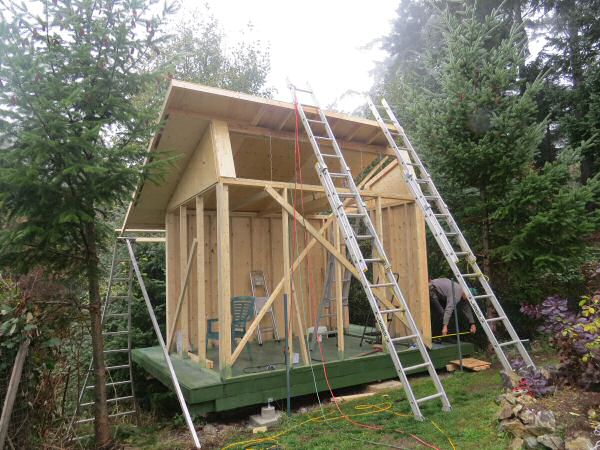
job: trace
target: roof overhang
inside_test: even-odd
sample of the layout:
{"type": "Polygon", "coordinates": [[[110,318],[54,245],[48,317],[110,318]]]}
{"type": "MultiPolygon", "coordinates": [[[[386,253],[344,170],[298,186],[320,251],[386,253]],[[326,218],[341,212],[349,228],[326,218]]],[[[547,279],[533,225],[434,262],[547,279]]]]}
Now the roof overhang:
{"type": "MultiPolygon", "coordinates": [[[[149,145],[146,163],[156,157],[161,158],[175,154],[178,158],[175,163],[170,165],[161,179],[160,184],[151,180],[144,181],[135,192],[124,221],[123,229],[157,229],[164,228],[165,215],[169,201],[187,163],[212,119],[227,122],[230,133],[259,136],[270,136],[276,139],[293,139],[296,127],[294,103],[274,100],[182,81],[172,80],[167,92],[160,117],[161,128],[153,137],[149,145]]],[[[325,113],[342,149],[352,149],[376,153],[386,152],[387,142],[376,121],[334,112],[325,113]]]]}

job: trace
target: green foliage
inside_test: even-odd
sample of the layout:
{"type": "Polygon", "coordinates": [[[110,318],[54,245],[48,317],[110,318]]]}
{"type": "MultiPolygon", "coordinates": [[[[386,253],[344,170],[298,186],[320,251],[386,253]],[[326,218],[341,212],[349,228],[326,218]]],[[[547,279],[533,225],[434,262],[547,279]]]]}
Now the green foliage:
{"type": "MultiPolygon", "coordinates": [[[[552,101],[557,98],[548,87],[552,79],[539,70],[524,70],[526,51],[523,29],[513,12],[508,14],[505,5],[487,15],[480,13],[486,9],[480,4],[477,10],[462,3],[463,11],[455,3],[444,10],[432,8],[433,17],[416,21],[420,36],[418,55],[406,56],[409,66],[396,70],[400,65],[396,59],[392,61],[383,79],[388,83],[382,86],[385,97],[391,98],[404,124],[423,156],[439,188],[477,254],[483,256],[485,269],[499,293],[515,302],[536,301],[554,290],[570,290],[582,281],[579,267],[589,256],[586,238],[599,228],[598,214],[590,207],[600,194],[598,179],[590,178],[585,187],[576,181],[580,153],[593,145],[592,141],[564,148],[561,158],[538,169],[540,147],[549,155],[548,131],[555,128],[537,111],[541,101],[552,101]]],[[[434,277],[446,270],[437,253],[430,254],[430,269],[434,277]]],[[[397,29],[388,39],[388,45],[400,34],[397,29]]],[[[410,22],[412,16],[397,22],[410,22]]]]}
{"type": "Polygon", "coordinates": [[[6,215],[0,237],[0,261],[24,271],[42,263],[60,269],[80,271],[92,244],[84,231],[87,224],[99,225],[114,203],[127,199],[142,175],[139,168],[146,140],[152,128],[153,111],[141,109],[132,100],[154,81],[152,74],[142,72],[141,62],[163,42],[166,37],[158,32],[164,18],[150,12],[155,1],[121,0],[91,2],[62,0],[50,2],[38,1],[28,6],[10,2],[1,13],[3,19],[0,25],[0,79],[4,88],[0,91],[0,127],[3,151],[0,157],[0,203],[6,215]]]}
{"type": "MultiPolygon", "coordinates": [[[[181,80],[205,84],[211,86],[259,95],[270,96],[272,90],[265,85],[270,68],[269,52],[260,41],[245,40],[232,46],[227,46],[224,33],[218,21],[206,6],[202,8],[198,8],[175,24],[175,33],[164,45],[155,64],[160,71],[181,80]]],[[[246,35],[252,34],[252,25],[247,25],[246,35]]]]}

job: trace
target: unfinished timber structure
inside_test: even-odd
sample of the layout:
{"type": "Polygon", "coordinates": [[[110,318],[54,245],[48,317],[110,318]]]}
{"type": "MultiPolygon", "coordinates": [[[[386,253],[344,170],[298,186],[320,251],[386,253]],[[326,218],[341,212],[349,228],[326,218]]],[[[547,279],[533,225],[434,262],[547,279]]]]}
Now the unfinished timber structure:
{"type": "MultiPolygon", "coordinates": [[[[388,261],[383,268],[389,281],[371,280],[370,285],[397,283],[415,324],[408,326],[402,311],[386,310],[384,340],[395,340],[395,358],[364,342],[365,322],[351,323],[349,311],[353,304],[344,303],[344,284],[348,274],[360,279],[362,274],[346,245],[315,165],[318,161],[294,104],[172,80],[161,114],[162,127],[150,143],[148,161],[177,156],[160,185],[147,180],[135,193],[122,228],[123,235],[163,234],[167,256],[166,345],[185,400],[194,412],[219,411],[285,397],[283,342],[273,333],[257,333],[259,327],[285,330],[284,301],[287,297],[288,350],[293,357],[292,395],[301,395],[327,389],[321,370],[310,369],[325,358],[332,388],[348,386],[399,376],[395,359],[403,366],[431,372],[457,357],[454,344],[432,344],[428,290],[427,254],[424,216],[406,182],[402,167],[378,122],[327,111],[323,113],[355,186],[334,185],[338,197],[359,196],[388,261]],[[261,271],[268,283],[268,296],[250,316],[241,319],[235,299],[252,297],[251,272],[261,271]],[[428,349],[431,362],[426,368],[414,342],[415,334],[428,349]],[[318,321],[318,309],[327,285],[328,314],[318,321]],[[306,343],[309,332],[322,341],[322,355],[306,343]]],[[[133,360],[168,386],[171,376],[160,347],[133,349],[133,360]]],[[[312,121],[320,114],[317,108],[305,105],[302,112],[312,121]]],[[[318,144],[322,153],[334,153],[333,143],[324,140],[318,144]]],[[[346,205],[345,216],[357,214],[356,206],[346,205]]],[[[462,351],[467,354],[473,347],[466,343],[462,351]]],[[[385,304],[387,295],[379,295],[385,304]]]]}

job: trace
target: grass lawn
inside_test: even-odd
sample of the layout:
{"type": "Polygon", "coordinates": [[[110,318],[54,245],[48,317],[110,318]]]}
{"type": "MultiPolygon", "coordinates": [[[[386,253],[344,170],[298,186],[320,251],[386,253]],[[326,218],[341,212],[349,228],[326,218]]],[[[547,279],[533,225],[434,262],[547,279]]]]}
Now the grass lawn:
{"type": "MultiPolygon", "coordinates": [[[[341,418],[334,404],[324,407],[325,421],[319,409],[306,414],[295,414],[289,418],[285,418],[277,429],[267,433],[255,435],[245,431],[229,438],[223,448],[235,449],[252,448],[320,449],[364,449],[387,448],[381,444],[386,444],[391,448],[404,448],[475,449],[505,449],[509,442],[508,437],[497,430],[495,417],[498,407],[494,401],[501,389],[501,382],[497,369],[473,373],[457,372],[444,378],[443,382],[454,410],[449,413],[442,412],[439,401],[427,402],[421,407],[427,420],[421,423],[413,419],[403,390],[395,390],[350,402],[340,403],[340,409],[354,421],[379,429],[367,429],[341,418]],[[431,447],[419,442],[417,438],[428,443],[431,447]],[[436,425],[444,432],[437,430],[436,425]]],[[[432,393],[433,387],[426,377],[413,380],[413,386],[418,398],[432,393]]]]}
{"type": "MultiPolygon", "coordinates": [[[[501,381],[497,368],[481,372],[455,372],[451,374],[441,373],[453,410],[448,413],[443,412],[439,401],[426,402],[421,408],[427,420],[421,423],[413,419],[403,390],[392,390],[356,401],[339,403],[342,411],[354,421],[378,429],[368,429],[351,423],[340,416],[334,404],[327,401],[324,407],[325,421],[318,407],[307,413],[294,413],[290,418],[284,417],[280,425],[268,432],[254,435],[245,428],[244,420],[249,415],[241,414],[233,421],[218,417],[209,418],[210,426],[219,430],[217,434],[207,435],[200,419],[195,420],[204,449],[226,448],[231,449],[340,449],[381,449],[388,448],[421,449],[432,448],[445,449],[505,449],[510,441],[508,436],[498,431],[495,415],[498,409],[495,399],[501,391],[501,381]],[[419,442],[416,438],[426,442],[429,446],[419,442]],[[436,429],[435,424],[443,431],[436,429]]],[[[181,417],[174,420],[159,420],[146,416],[139,427],[123,425],[117,433],[117,440],[127,449],[160,450],[164,449],[179,450],[192,449],[191,439],[181,417]]],[[[433,393],[433,387],[429,379],[412,377],[412,385],[418,398],[433,393]]]]}

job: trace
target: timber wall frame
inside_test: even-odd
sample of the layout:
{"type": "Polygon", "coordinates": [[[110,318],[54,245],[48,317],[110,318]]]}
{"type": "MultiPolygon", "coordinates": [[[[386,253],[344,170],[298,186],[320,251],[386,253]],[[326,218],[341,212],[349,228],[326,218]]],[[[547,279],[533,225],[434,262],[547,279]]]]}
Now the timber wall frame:
{"type": "MultiPolygon", "coordinates": [[[[178,173],[163,213],[166,236],[167,289],[167,346],[207,367],[217,363],[206,359],[206,336],[207,318],[218,319],[219,336],[218,369],[223,379],[231,376],[231,367],[245,347],[256,335],[256,327],[272,305],[281,330],[283,330],[283,294],[288,294],[289,332],[300,339],[290,342],[290,352],[298,352],[302,363],[307,365],[309,356],[304,334],[313,324],[315,311],[321,297],[328,254],[336,258],[335,274],[336,316],[327,325],[337,329],[338,353],[344,358],[344,329],[349,323],[342,302],[342,275],[344,270],[356,271],[345,255],[345,250],[334,217],[325,213],[328,204],[313,167],[314,157],[307,143],[302,144],[302,169],[305,185],[294,183],[293,155],[288,154],[295,135],[282,130],[280,125],[267,128],[170,109],[170,121],[184,120],[185,127],[195,121],[201,130],[189,155],[179,162],[178,173]],[[231,296],[250,295],[249,270],[264,270],[272,294],[254,321],[248,324],[246,335],[232,348],[230,300],[231,296]],[[303,209],[299,206],[300,190],[304,195],[303,209]]],[[[389,149],[367,143],[358,144],[341,140],[341,145],[353,174],[361,176],[360,188],[395,272],[400,274],[400,285],[427,343],[431,337],[424,221],[405,185],[397,163],[390,155],[389,149]]],[[[123,231],[134,229],[130,215],[142,217],[150,202],[142,198],[139,204],[132,202],[123,231]]],[[[393,327],[398,336],[405,333],[401,317],[394,318],[393,327]]],[[[264,112],[253,124],[267,118],[264,112]]]]}

